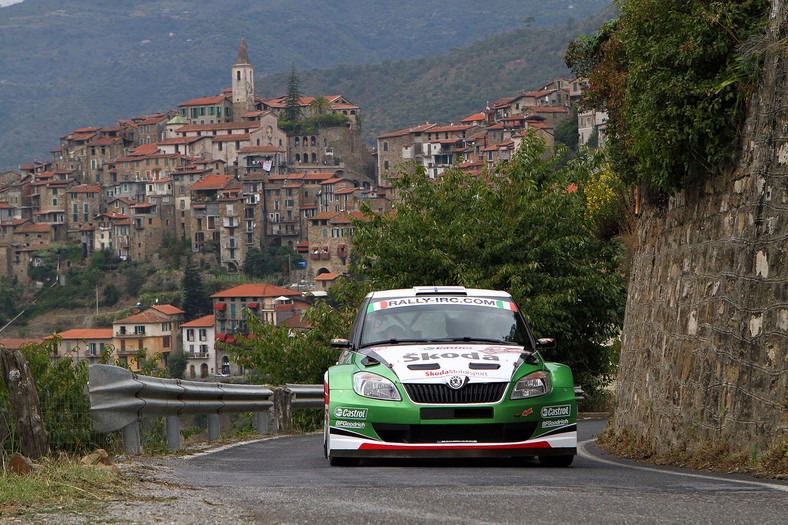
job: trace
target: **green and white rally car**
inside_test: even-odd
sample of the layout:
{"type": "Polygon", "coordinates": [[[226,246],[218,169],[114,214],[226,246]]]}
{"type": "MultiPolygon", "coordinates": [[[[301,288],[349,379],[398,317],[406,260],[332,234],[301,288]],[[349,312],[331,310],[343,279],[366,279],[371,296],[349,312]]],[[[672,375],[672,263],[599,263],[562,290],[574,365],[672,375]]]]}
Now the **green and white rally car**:
{"type": "Polygon", "coordinates": [[[553,339],[534,339],[510,294],[499,291],[440,286],[372,292],[365,297],[349,338],[332,340],[332,346],[344,349],[336,365],[329,368],[324,378],[325,400],[324,452],[332,465],[351,464],[368,457],[502,457],[537,456],[544,466],[569,466],[577,449],[576,404],[572,372],[567,366],[544,361],[539,351],[555,346],[553,339]]]}

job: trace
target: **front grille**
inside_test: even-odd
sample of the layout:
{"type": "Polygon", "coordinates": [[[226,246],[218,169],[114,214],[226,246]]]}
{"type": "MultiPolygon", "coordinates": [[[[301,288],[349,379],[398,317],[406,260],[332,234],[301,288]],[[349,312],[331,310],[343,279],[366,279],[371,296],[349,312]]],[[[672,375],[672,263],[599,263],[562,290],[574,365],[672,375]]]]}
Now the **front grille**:
{"type": "Polygon", "coordinates": [[[537,426],[537,422],[527,422],[525,423],[497,424],[427,424],[417,425],[373,423],[373,428],[383,441],[393,443],[435,443],[451,441],[473,441],[483,443],[501,443],[526,441],[531,438],[537,426]]]}
{"type": "Polygon", "coordinates": [[[509,383],[503,382],[501,383],[469,383],[457,391],[444,384],[404,384],[407,394],[414,403],[429,404],[461,404],[484,403],[493,403],[501,400],[509,383]]]}

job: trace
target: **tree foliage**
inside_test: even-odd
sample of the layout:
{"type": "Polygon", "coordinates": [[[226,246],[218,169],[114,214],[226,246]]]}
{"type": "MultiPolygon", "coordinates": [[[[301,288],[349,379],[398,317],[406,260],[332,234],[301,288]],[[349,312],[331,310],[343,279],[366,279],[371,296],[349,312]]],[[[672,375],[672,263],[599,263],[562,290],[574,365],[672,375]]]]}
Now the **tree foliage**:
{"type": "Polygon", "coordinates": [[[190,320],[196,318],[200,315],[206,315],[211,312],[212,302],[204,284],[199,270],[195,262],[191,256],[187,256],[181,285],[182,291],[181,307],[186,313],[186,318],[190,320]]]}
{"type": "Polygon", "coordinates": [[[576,75],[588,78],[589,84],[584,96],[587,104],[608,110],[608,147],[613,167],[629,181],[645,181],[653,188],[669,192],[682,186],[685,179],[703,177],[729,166],[735,159],[738,148],[733,147],[745,115],[745,102],[757,82],[760,58],[759,52],[742,52],[749,40],[755,38],[763,29],[769,9],[769,0],[722,0],[713,2],[678,0],[619,0],[621,13],[618,19],[606,24],[593,36],[580,38],[570,43],[565,61],[576,75]]]}
{"type": "MultiPolygon", "coordinates": [[[[113,449],[113,440],[117,438],[111,434],[98,434],[93,431],[93,424],[90,412],[90,402],[84,391],[88,378],[88,365],[86,361],[75,362],[69,358],[53,360],[60,338],[54,337],[42,343],[25,345],[20,350],[28,364],[38,394],[45,425],[49,434],[49,439],[53,452],[61,451],[72,454],[83,454],[98,448],[113,449]]],[[[0,409],[11,410],[10,403],[3,380],[0,378],[0,409]]],[[[12,439],[0,444],[10,455],[19,444],[12,439]]],[[[102,357],[105,361],[109,354],[105,353],[102,357]]]]}
{"type": "Polygon", "coordinates": [[[288,81],[287,93],[285,99],[285,106],[283,114],[283,120],[295,123],[301,120],[302,116],[301,101],[302,95],[300,85],[300,81],[294,63],[291,67],[290,75],[288,81]]]}
{"type": "Polygon", "coordinates": [[[599,158],[585,151],[563,164],[563,150],[550,155],[541,140],[530,134],[512,161],[497,172],[475,177],[458,170],[448,170],[436,181],[430,180],[421,169],[403,174],[396,184],[402,198],[394,214],[378,215],[371,213],[354,224],[354,258],[351,264],[352,277],[331,288],[328,303],[320,302],[305,314],[310,330],[291,330],[283,326],[263,325],[252,315],[248,321],[250,336],[226,347],[235,360],[252,371],[256,381],[269,384],[321,382],[324,370],[336,361],[337,353],[327,345],[332,337],[347,337],[361,299],[369,290],[429,284],[458,285],[506,290],[512,293],[537,336],[554,337],[560,342],[556,358],[572,366],[578,381],[590,390],[609,376],[612,364],[606,342],[616,334],[622,320],[625,297],[625,278],[618,272],[619,246],[596,237],[586,219],[585,183],[599,166],[599,158]]]}
{"type": "Polygon", "coordinates": [[[537,337],[555,337],[559,342],[558,358],[571,365],[584,386],[594,387],[595,379],[611,372],[605,343],[616,334],[622,320],[626,293],[624,277],[618,272],[620,248],[593,235],[584,218],[586,202],[582,189],[585,179],[598,168],[598,159],[586,152],[562,165],[562,153],[548,154],[542,141],[530,134],[510,163],[502,166],[498,173],[475,177],[458,170],[447,170],[438,181],[429,180],[422,170],[403,174],[396,183],[402,199],[395,213],[387,215],[369,214],[366,221],[356,222],[354,234],[354,272],[365,276],[377,288],[411,287],[417,285],[455,285],[506,290],[513,294],[537,337]]]}

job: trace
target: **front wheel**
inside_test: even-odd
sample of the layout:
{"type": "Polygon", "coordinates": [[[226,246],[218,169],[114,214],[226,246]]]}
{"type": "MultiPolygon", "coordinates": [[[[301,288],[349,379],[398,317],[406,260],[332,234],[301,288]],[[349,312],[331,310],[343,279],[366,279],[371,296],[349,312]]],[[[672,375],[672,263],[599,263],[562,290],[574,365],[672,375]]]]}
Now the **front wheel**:
{"type": "Polygon", "coordinates": [[[575,456],[573,455],[552,455],[550,456],[539,456],[539,461],[541,466],[546,467],[569,467],[572,463],[575,456]]]}
{"type": "Polygon", "coordinates": [[[359,459],[350,457],[343,457],[329,456],[329,464],[332,466],[357,466],[359,463],[359,459]]]}

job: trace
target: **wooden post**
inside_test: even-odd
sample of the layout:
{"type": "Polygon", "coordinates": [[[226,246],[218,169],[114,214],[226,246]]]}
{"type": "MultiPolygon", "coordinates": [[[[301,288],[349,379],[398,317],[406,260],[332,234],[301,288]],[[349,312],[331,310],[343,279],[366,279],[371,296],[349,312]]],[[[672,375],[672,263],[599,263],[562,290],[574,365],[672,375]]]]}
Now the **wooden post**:
{"type": "Polygon", "coordinates": [[[289,432],[292,427],[292,407],[291,403],[293,395],[289,389],[285,388],[275,388],[273,392],[273,406],[278,432],[289,432]]]}
{"type": "Polygon", "coordinates": [[[19,439],[22,454],[31,459],[36,459],[49,454],[50,450],[48,441],[48,437],[41,411],[39,397],[27,362],[19,350],[0,349],[0,369],[7,388],[16,423],[16,433],[19,439]]]}

